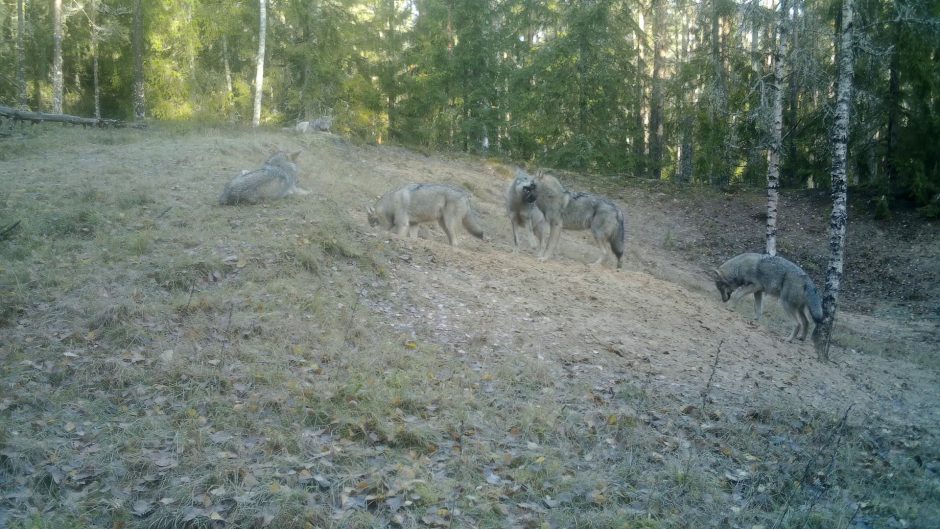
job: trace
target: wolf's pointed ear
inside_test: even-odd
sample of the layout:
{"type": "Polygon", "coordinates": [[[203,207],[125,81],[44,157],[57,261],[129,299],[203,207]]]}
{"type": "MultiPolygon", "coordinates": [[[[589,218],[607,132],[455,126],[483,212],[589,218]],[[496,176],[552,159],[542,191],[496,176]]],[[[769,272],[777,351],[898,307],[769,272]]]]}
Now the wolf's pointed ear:
{"type": "Polygon", "coordinates": [[[300,149],[288,155],[291,161],[292,161],[296,162],[298,157],[302,151],[300,149]]]}
{"type": "Polygon", "coordinates": [[[723,281],[724,277],[720,271],[716,268],[711,270],[710,271],[709,276],[710,274],[711,279],[718,281],[723,281]]]}
{"type": "Polygon", "coordinates": [[[370,216],[374,216],[375,212],[374,208],[371,206],[367,206],[367,208],[366,210],[368,215],[370,216]]]}

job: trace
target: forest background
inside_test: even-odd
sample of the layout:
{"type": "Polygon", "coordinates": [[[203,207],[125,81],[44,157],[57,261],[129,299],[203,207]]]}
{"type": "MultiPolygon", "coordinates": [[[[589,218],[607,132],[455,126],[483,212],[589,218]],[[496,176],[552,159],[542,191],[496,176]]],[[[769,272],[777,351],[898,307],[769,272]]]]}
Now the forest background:
{"type": "MultiPolygon", "coordinates": [[[[0,64],[9,65],[0,71],[0,104],[87,116],[251,123],[259,58],[259,20],[263,9],[266,27],[260,123],[285,125],[325,115],[335,116],[333,130],[367,142],[401,144],[430,150],[484,153],[512,160],[612,177],[633,176],[723,187],[766,183],[769,146],[773,138],[774,54],[779,54],[786,70],[779,86],[783,104],[780,182],[785,189],[829,186],[841,1],[790,0],[784,9],[768,0],[644,1],[468,0],[263,0],[4,0],[0,5],[0,64]]],[[[855,3],[854,79],[847,171],[850,185],[868,188],[888,216],[889,207],[915,205],[929,216],[939,215],[940,165],[934,139],[940,135],[940,4],[921,0],[866,0],[855,3]]]]}

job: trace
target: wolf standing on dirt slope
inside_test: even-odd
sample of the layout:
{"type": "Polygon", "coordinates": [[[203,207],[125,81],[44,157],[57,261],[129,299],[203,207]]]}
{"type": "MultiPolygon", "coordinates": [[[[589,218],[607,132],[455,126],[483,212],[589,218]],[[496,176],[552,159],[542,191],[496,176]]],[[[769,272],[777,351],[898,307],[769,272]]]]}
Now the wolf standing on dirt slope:
{"type": "Polygon", "coordinates": [[[562,229],[573,230],[583,230],[590,229],[602,254],[592,265],[600,265],[606,257],[608,246],[617,259],[617,269],[621,268],[625,242],[624,216],[619,207],[605,197],[586,193],[569,193],[554,176],[542,172],[536,178],[536,204],[549,222],[550,232],[548,243],[539,258],[543,260],[548,259],[556,250],[562,229]]]}
{"type": "Polygon", "coordinates": [[[518,249],[518,227],[522,227],[528,235],[531,243],[541,255],[549,233],[549,226],[542,211],[536,205],[536,185],[531,176],[517,168],[515,178],[510,184],[506,192],[506,207],[511,223],[513,238],[513,253],[518,249]]]}
{"type": "Polygon", "coordinates": [[[239,175],[234,177],[225,187],[219,198],[219,205],[233,205],[243,203],[253,204],[267,200],[276,200],[292,194],[305,195],[310,192],[297,186],[297,169],[296,161],[301,151],[290,153],[279,150],[271,155],[264,163],[261,168],[251,171],[244,171],[239,175]]]}
{"type": "Polygon", "coordinates": [[[813,281],[799,266],[781,257],[755,253],[745,253],[730,259],[713,271],[713,276],[723,302],[727,302],[734,292],[735,301],[753,292],[755,303],[755,319],[760,321],[762,314],[762,293],[766,293],[778,297],[785,311],[796,323],[788,341],[792,341],[800,333],[799,339],[804,341],[808,331],[808,320],[805,313],[807,309],[814,322],[818,324],[823,318],[821,301],[813,281]]]}
{"type": "Polygon", "coordinates": [[[446,233],[451,246],[457,247],[456,227],[458,223],[462,223],[465,229],[477,238],[483,239],[483,230],[471,206],[469,192],[444,184],[426,183],[413,183],[391,190],[379,199],[375,206],[367,208],[368,219],[370,226],[379,225],[402,237],[407,233],[412,237],[416,237],[418,224],[436,221],[446,233]]]}

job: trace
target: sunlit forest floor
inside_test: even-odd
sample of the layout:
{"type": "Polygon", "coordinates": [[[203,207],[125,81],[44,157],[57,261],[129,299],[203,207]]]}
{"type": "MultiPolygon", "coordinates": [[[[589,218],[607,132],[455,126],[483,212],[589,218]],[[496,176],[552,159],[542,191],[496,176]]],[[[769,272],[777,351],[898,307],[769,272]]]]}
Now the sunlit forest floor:
{"type": "MultiPolygon", "coordinates": [[[[891,221],[873,221],[861,201],[850,210],[845,292],[830,363],[819,363],[810,345],[786,343],[790,324],[774,299],[765,302],[765,321],[751,322],[752,302],[723,306],[706,272],[734,254],[763,248],[762,191],[685,189],[634,179],[612,183],[561,173],[571,189],[604,192],[619,202],[628,216],[625,270],[589,266],[597,251],[584,233],[564,232],[558,258],[541,263],[525,246],[514,254],[502,197],[512,171],[498,160],[425,154],[398,147],[357,145],[331,134],[156,126],[148,130],[85,130],[46,125],[16,130],[0,140],[0,228],[21,221],[0,240],[0,527],[330,527],[626,527],[855,528],[940,526],[940,377],[937,284],[940,256],[939,230],[911,213],[897,212],[891,221]],[[460,232],[460,248],[451,248],[439,228],[423,228],[418,239],[401,240],[368,226],[364,209],[392,185],[419,181],[449,182],[471,192],[487,233],[483,242],[460,232]],[[216,197],[233,174],[259,166],[272,146],[301,150],[301,185],[313,193],[258,206],[218,207],[216,197]]],[[[780,222],[780,253],[804,265],[820,286],[827,255],[827,194],[783,192],[780,222]]]]}

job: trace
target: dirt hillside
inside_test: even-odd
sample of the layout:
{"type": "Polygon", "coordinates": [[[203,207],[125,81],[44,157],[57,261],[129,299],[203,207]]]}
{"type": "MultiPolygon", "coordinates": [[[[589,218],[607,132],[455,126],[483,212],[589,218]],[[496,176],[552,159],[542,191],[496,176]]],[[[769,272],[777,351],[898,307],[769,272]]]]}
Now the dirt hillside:
{"type": "MultiPolygon", "coordinates": [[[[900,212],[890,224],[874,222],[857,202],[850,221],[845,298],[829,363],[818,362],[810,344],[785,342],[791,325],[774,299],[766,300],[764,321],[752,322],[752,300],[723,305],[706,272],[737,253],[762,248],[761,193],[685,190],[633,179],[606,182],[560,173],[569,189],[605,193],[622,207],[628,220],[624,269],[589,266],[598,251],[585,233],[563,232],[557,257],[540,262],[526,245],[514,252],[502,196],[513,171],[501,162],[473,157],[428,155],[400,147],[357,145],[332,134],[166,126],[140,131],[20,130],[0,142],[0,229],[19,220],[0,245],[0,490],[0,527],[621,527],[734,527],[807,526],[816,527],[935,527],[940,378],[937,282],[940,242],[936,227],[900,212]],[[368,225],[365,210],[387,189],[408,182],[444,182],[467,189],[485,228],[484,241],[459,230],[459,247],[451,248],[438,227],[422,227],[418,239],[399,239],[368,225]],[[300,185],[312,193],[256,206],[219,207],[218,192],[240,170],[257,168],[273,147],[300,149],[300,185]]],[[[818,193],[782,194],[779,248],[820,283],[826,259],[825,202],[818,193]]]]}

